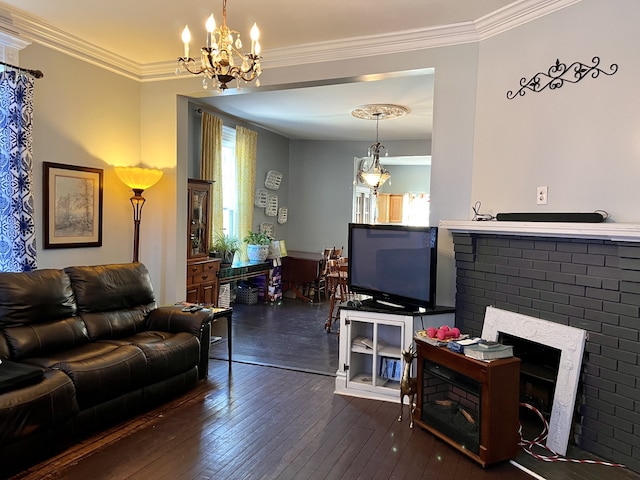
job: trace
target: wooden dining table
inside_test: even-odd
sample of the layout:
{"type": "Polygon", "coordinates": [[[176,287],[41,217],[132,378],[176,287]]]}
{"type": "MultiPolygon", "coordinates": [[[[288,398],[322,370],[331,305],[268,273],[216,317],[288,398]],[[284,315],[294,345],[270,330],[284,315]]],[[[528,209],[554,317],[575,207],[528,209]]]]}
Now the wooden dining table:
{"type": "Polygon", "coordinates": [[[321,253],[289,250],[286,256],[282,258],[282,278],[284,287],[294,292],[295,296],[300,299],[309,303],[314,301],[303,294],[302,289],[304,284],[314,283],[320,278],[323,269],[322,266],[323,256],[321,253]]]}

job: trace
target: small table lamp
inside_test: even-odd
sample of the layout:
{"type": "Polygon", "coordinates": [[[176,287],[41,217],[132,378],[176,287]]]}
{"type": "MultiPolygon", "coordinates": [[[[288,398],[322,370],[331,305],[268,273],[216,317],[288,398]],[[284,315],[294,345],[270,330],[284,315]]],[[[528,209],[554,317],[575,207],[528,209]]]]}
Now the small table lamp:
{"type": "Polygon", "coordinates": [[[139,254],[139,236],[141,216],[141,211],[146,200],[142,195],[143,191],[154,185],[159,181],[163,174],[162,170],[137,167],[115,167],[115,172],[122,182],[131,188],[134,194],[130,199],[133,208],[134,218],[134,237],[133,262],[138,262],[139,254]]]}

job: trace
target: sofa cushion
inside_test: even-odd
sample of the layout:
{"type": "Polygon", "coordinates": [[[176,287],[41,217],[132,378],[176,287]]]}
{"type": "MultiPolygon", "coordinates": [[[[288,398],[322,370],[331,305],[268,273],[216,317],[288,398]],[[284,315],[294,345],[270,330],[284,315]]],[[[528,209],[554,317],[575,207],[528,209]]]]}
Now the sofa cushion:
{"type": "Polygon", "coordinates": [[[71,279],[78,309],[86,325],[89,336],[92,340],[103,338],[116,338],[134,334],[146,330],[146,316],[156,305],[152,286],[149,274],[145,266],[138,263],[89,266],[72,266],[65,269],[71,279]]]}
{"type": "Polygon", "coordinates": [[[42,380],[35,384],[0,394],[0,446],[4,443],[18,438],[25,437],[39,430],[62,424],[72,418],[78,411],[78,406],[75,400],[74,387],[69,377],[59,370],[46,370],[44,374],[42,380]]]}
{"type": "Polygon", "coordinates": [[[77,402],[80,409],[84,409],[111,399],[140,388],[144,386],[147,366],[146,359],[141,349],[133,345],[118,345],[99,342],[93,342],[67,351],[41,357],[26,359],[29,363],[43,367],[61,370],[70,377],[75,387],[77,402]]]}
{"type": "Polygon", "coordinates": [[[142,350],[147,360],[147,386],[185,372],[198,365],[200,353],[200,342],[196,337],[189,333],[182,332],[178,333],[171,333],[156,331],[147,331],[119,340],[107,340],[103,342],[129,342],[142,350]]]}
{"type": "Polygon", "coordinates": [[[29,325],[44,322],[49,322],[70,317],[76,314],[76,306],[69,277],[63,270],[43,269],[29,272],[0,272],[0,328],[18,325],[29,325]]]}
{"type": "Polygon", "coordinates": [[[86,327],[91,340],[108,339],[115,339],[124,337],[138,333],[147,329],[147,317],[149,310],[146,306],[140,306],[129,309],[106,312],[93,312],[80,314],[86,327]]]}
{"type": "Polygon", "coordinates": [[[80,317],[71,317],[66,319],[52,322],[6,328],[3,333],[10,350],[10,358],[17,359],[23,359],[27,357],[40,356],[76,347],[89,342],[86,326],[80,317]]]}

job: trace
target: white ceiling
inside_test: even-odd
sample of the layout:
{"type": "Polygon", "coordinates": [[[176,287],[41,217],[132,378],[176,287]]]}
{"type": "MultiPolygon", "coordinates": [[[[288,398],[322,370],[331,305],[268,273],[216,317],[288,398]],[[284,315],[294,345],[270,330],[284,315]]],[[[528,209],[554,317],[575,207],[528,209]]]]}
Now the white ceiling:
{"type": "MultiPolygon", "coordinates": [[[[227,7],[227,24],[239,31],[247,44],[250,26],[256,21],[260,29],[264,70],[268,68],[271,59],[288,57],[286,52],[318,49],[325,42],[341,41],[346,45],[364,38],[368,42],[382,41],[391,34],[428,36],[433,29],[455,26],[476,31],[478,25],[494,16],[502,19],[513,11],[518,18],[537,8],[547,13],[549,3],[567,4],[578,0],[325,0],[321,2],[314,0],[229,0],[227,7]]],[[[112,0],[101,2],[70,0],[0,0],[0,30],[16,31],[25,39],[46,44],[52,42],[77,51],[96,51],[106,60],[141,71],[174,64],[176,58],[182,54],[181,31],[187,23],[192,33],[192,53],[204,42],[204,21],[212,12],[219,24],[222,17],[222,0],[180,0],[112,0]]],[[[380,122],[380,139],[423,139],[431,137],[432,96],[432,71],[421,71],[382,79],[342,79],[338,85],[311,86],[307,85],[285,92],[261,87],[239,95],[233,90],[222,94],[196,92],[199,102],[210,103],[219,109],[294,139],[373,140],[375,133],[373,122],[354,119],[349,112],[357,106],[370,103],[394,103],[409,107],[410,113],[403,118],[380,122]]],[[[24,67],[38,68],[37,64],[24,67]]]]}

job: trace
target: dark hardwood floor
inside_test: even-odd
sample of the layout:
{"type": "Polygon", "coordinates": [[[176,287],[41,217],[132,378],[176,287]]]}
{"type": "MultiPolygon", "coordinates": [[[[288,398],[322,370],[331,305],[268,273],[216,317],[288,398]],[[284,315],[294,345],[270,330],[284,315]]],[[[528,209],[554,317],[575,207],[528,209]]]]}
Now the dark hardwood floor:
{"type": "MultiPolygon", "coordinates": [[[[278,305],[235,305],[232,324],[233,336],[233,359],[237,362],[244,362],[269,366],[275,366],[329,375],[335,375],[338,365],[338,339],[335,332],[327,334],[324,329],[324,324],[328,316],[328,302],[308,304],[299,300],[287,299],[278,305]]],[[[221,320],[220,324],[214,325],[213,334],[224,337],[212,346],[209,357],[219,359],[228,359],[225,320],[221,320]]]]}
{"type": "MultiPolygon", "coordinates": [[[[51,479],[184,479],[367,479],[528,480],[533,477],[508,462],[483,469],[463,455],[420,428],[410,429],[408,420],[397,422],[399,405],[391,403],[333,394],[337,356],[336,333],[325,334],[326,305],[309,305],[290,300],[279,306],[237,306],[234,312],[234,361],[230,368],[226,360],[211,359],[209,377],[189,392],[158,408],[79,443],[59,455],[15,476],[14,480],[51,479]],[[260,341],[265,344],[248,354],[244,349],[260,341]],[[300,369],[292,364],[305,358],[300,369]],[[281,350],[277,357],[267,350],[281,350]],[[309,358],[320,359],[315,364],[309,358]],[[314,353],[326,349],[322,355],[314,353]]],[[[630,477],[629,471],[594,465],[540,464],[536,466],[537,477],[550,480],[607,478],[611,480],[630,477]]],[[[226,358],[226,345],[224,337],[212,353],[226,358]]],[[[216,330],[225,333],[223,323],[216,330]]]]}
{"type": "Polygon", "coordinates": [[[211,360],[210,377],[194,390],[174,401],[137,419],[135,428],[124,425],[79,444],[58,457],[16,477],[24,479],[129,479],[150,478],[159,479],[382,479],[395,478],[428,479],[486,479],[523,480],[531,477],[507,463],[484,470],[446,445],[420,429],[409,430],[408,421],[397,422],[398,406],[390,403],[333,395],[333,377],[290,370],[239,363],[234,364],[230,374],[225,361],[211,360]]]}

